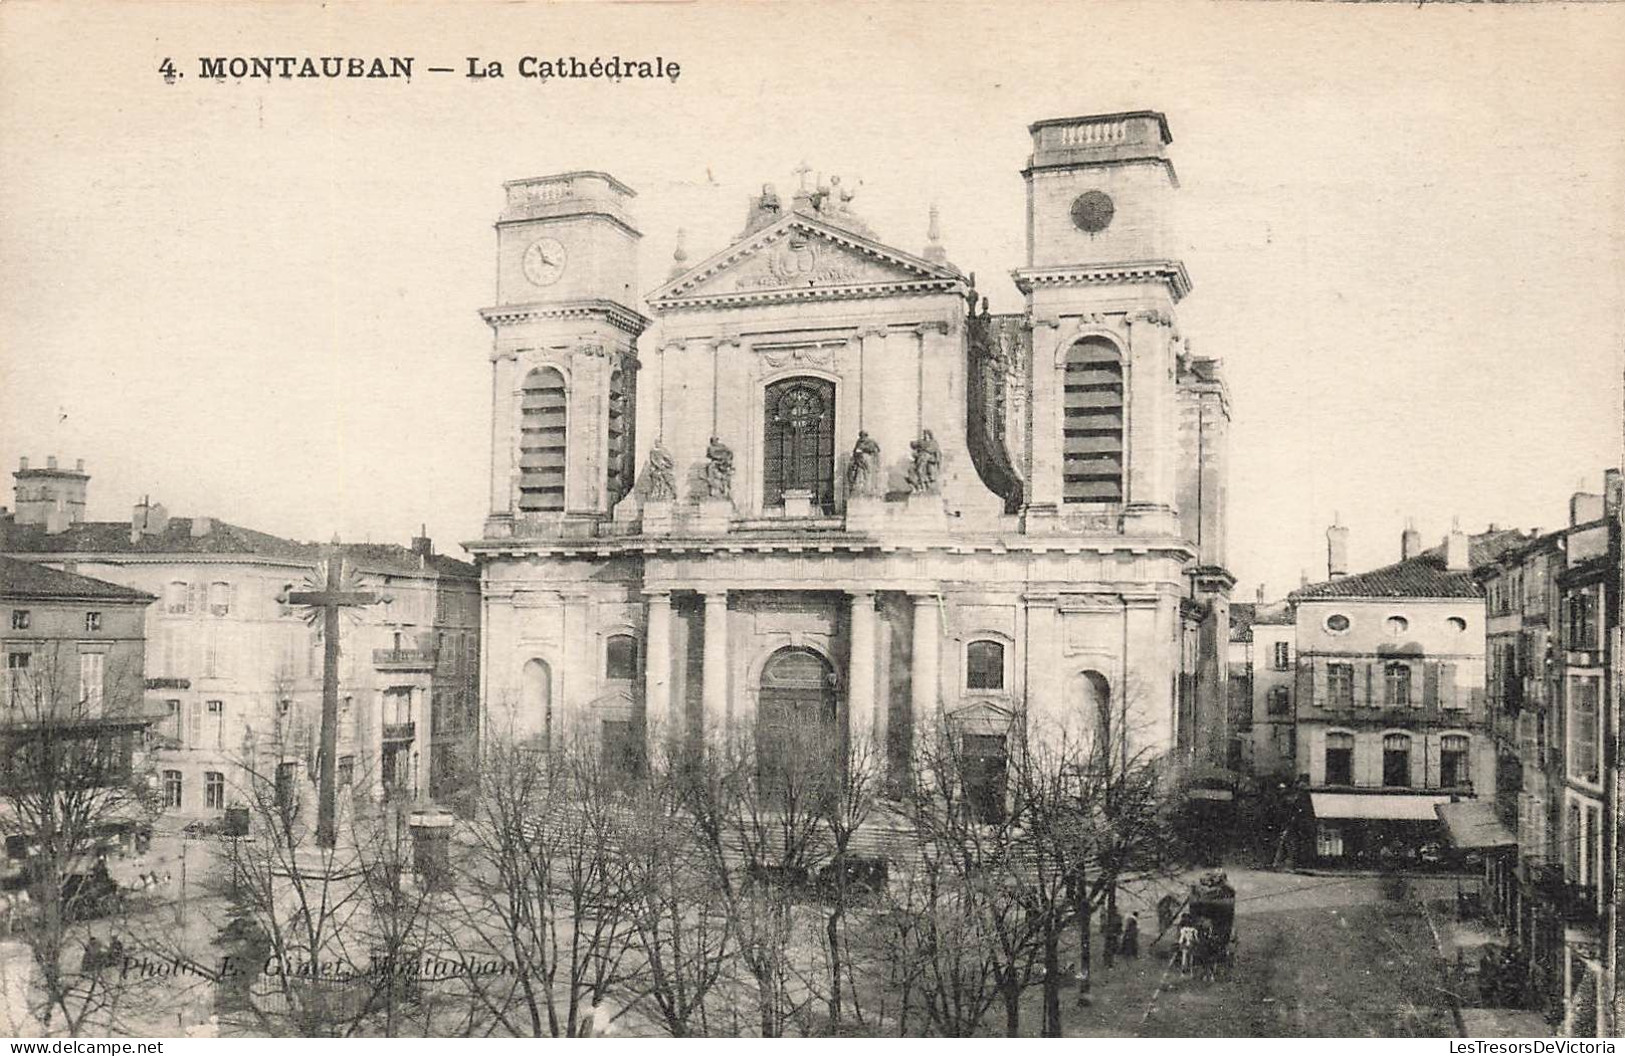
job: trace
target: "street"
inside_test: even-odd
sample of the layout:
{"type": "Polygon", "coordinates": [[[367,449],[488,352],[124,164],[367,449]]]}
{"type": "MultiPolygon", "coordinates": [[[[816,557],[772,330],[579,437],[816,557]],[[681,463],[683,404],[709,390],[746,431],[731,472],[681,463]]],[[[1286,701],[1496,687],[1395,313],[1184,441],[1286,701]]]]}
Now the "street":
{"type": "Polygon", "coordinates": [[[1450,881],[1414,880],[1411,898],[1386,899],[1380,879],[1370,877],[1318,876],[1231,869],[1228,875],[1237,892],[1237,958],[1233,969],[1220,968],[1211,982],[1199,971],[1187,977],[1168,967],[1173,939],[1168,935],[1138,959],[1104,969],[1097,956],[1091,1007],[1064,1009],[1068,1036],[1454,1036],[1455,1030],[1432,933],[1417,898],[1438,895],[1450,881]]]}

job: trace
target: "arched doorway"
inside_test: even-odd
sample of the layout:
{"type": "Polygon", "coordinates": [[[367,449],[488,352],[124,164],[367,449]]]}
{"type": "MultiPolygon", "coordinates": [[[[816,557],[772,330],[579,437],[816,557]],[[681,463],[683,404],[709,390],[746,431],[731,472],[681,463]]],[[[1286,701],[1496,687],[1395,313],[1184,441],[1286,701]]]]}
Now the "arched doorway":
{"type": "Polygon", "coordinates": [[[813,506],[827,513],[834,512],[835,384],[817,377],[793,377],[773,383],[765,389],[765,424],[763,454],[763,506],[768,507],[783,505],[785,490],[797,489],[810,491],[813,506]]]}
{"type": "Polygon", "coordinates": [[[829,768],[839,760],[841,747],[835,673],[828,660],[806,648],[788,647],[776,651],[764,666],[761,676],[756,721],[758,776],[763,790],[777,799],[805,790],[811,783],[825,781],[832,772],[829,768]]]}

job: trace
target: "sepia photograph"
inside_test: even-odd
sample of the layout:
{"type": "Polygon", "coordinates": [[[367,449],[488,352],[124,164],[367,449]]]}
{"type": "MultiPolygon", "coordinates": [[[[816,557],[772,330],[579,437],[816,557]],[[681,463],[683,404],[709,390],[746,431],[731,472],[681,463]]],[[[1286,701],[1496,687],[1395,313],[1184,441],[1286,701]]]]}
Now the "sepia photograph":
{"type": "Polygon", "coordinates": [[[1625,3],[1063,2],[108,2],[0,4],[0,529],[0,1037],[213,1043],[240,1038],[1088,1038],[1131,1049],[1169,1038],[1537,1039],[1604,1054],[1625,1028],[1618,964],[1625,914],[1625,3]]]}

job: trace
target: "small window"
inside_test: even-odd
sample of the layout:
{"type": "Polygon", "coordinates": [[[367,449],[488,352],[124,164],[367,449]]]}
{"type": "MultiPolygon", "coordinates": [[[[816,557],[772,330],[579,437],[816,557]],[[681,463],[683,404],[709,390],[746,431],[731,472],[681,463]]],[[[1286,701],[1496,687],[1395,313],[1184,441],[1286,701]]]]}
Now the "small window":
{"type": "Polygon", "coordinates": [[[165,600],[166,612],[170,614],[185,614],[188,610],[189,594],[190,596],[189,584],[184,581],[172,581],[166,586],[165,600]]]}
{"type": "Polygon", "coordinates": [[[1275,670],[1280,671],[1290,670],[1291,664],[1291,654],[1290,643],[1285,641],[1274,642],[1273,649],[1273,666],[1275,670]]]}
{"type": "Polygon", "coordinates": [[[291,709],[291,701],[285,698],[278,701],[277,709],[279,716],[287,716],[291,709]]]}
{"type": "Polygon", "coordinates": [[[1290,695],[1286,686],[1273,686],[1269,691],[1267,697],[1267,705],[1268,715],[1275,717],[1290,715],[1290,695]]]}
{"type": "Polygon", "coordinates": [[[1335,634],[1340,634],[1345,632],[1350,628],[1351,622],[1348,616],[1341,614],[1332,614],[1326,618],[1324,625],[1327,630],[1335,634]]]}
{"type": "Polygon", "coordinates": [[[211,616],[223,617],[229,614],[230,610],[231,589],[228,583],[220,581],[212,582],[209,589],[209,604],[211,616]]]}
{"type": "Polygon", "coordinates": [[[31,610],[16,609],[11,612],[11,630],[26,630],[31,628],[31,610]]]}
{"type": "Polygon", "coordinates": [[[86,632],[99,632],[102,628],[102,614],[98,611],[90,611],[85,614],[85,628],[86,632]]]}
{"type": "Polygon", "coordinates": [[[176,770],[164,770],[163,775],[163,784],[166,807],[177,808],[182,805],[183,779],[182,773],[176,770]]]}
{"type": "Polygon", "coordinates": [[[205,808],[213,810],[223,810],[225,805],[225,786],[223,772],[205,772],[205,808]]]}
{"type": "Polygon", "coordinates": [[[1409,624],[1408,620],[1402,616],[1395,615],[1388,618],[1385,622],[1385,628],[1389,635],[1396,637],[1402,635],[1408,630],[1409,624]]]}
{"type": "Polygon", "coordinates": [[[218,716],[223,714],[223,701],[219,700],[209,700],[207,703],[207,710],[209,714],[218,716]]]}
{"type": "Polygon", "coordinates": [[[1461,617],[1448,617],[1447,623],[1451,631],[1458,634],[1464,634],[1467,629],[1467,621],[1461,617]]]}
{"type": "Polygon", "coordinates": [[[606,644],[605,677],[612,680],[633,680],[636,672],[636,642],[630,635],[616,635],[609,638],[606,644]]]}
{"type": "Polygon", "coordinates": [[[968,643],[966,650],[966,688],[973,690],[1000,690],[1005,689],[1004,646],[997,641],[981,640],[968,643]]]}

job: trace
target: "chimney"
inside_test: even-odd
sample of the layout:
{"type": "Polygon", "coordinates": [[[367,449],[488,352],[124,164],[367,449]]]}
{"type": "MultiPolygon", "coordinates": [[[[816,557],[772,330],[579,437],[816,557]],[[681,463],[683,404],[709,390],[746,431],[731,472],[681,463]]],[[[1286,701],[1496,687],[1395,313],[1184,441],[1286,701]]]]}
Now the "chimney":
{"type": "Polygon", "coordinates": [[[191,519],[190,534],[192,538],[206,537],[213,529],[213,522],[211,517],[203,516],[195,516],[191,519]]]}
{"type": "Polygon", "coordinates": [[[29,468],[29,459],[25,456],[20,458],[19,463],[19,471],[27,471],[29,468]]]}
{"type": "Polygon", "coordinates": [[[1598,520],[1604,516],[1604,497],[1598,494],[1581,491],[1573,494],[1570,503],[1570,527],[1576,526],[1598,520]]]}
{"type": "Polygon", "coordinates": [[[1327,529],[1328,555],[1328,579],[1335,579],[1346,575],[1348,568],[1348,550],[1349,528],[1336,523],[1341,519],[1334,514],[1334,524],[1327,529]]]}
{"type": "Polygon", "coordinates": [[[133,507],[131,522],[131,543],[138,542],[142,537],[161,535],[167,530],[168,524],[167,511],[163,504],[150,502],[150,496],[145,496],[133,507]]]}
{"type": "Polygon", "coordinates": [[[1604,501],[1605,513],[1610,516],[1618,516],[1625,503],[1625,477],[1618,468],[1610,468],[1605,471],[1604,482],[1604,501]]]}
{"type": "Polygon", "coordinates": [[[1421,539],[1419,531],[1415,527],[1413,519],[1407,519],[1405,528],[1402,533],[1401,560],[1408,560],[1417,556],[1421,551],[1421,539]]]}
{"type": "Polygon", "coordinates": [[[1259,584],[1256,589],[1256,601],[1258,605],[1264,605],[1266,593],[1264,584],[1259,584]]]}
{"type": "Polygon", "coordinates": [[[50,455],[47,460],[47,470],[56,470],[58,467],[58,458],[54,455],[50,455]]]}
{"type": "Polygon", "coordinates": [[[428,558],[434,556],[434,552],[431,539],[427,535],[425,524],[420,529],[420,534],[412,538],[411,545],[412,552],[422,558],[428,558]]]}
{"type": "Polygon", "coordinates": [[[1461,530],[1458,523],[1454,523],[1445,540],[1446,571],[1465,571],[1470,568],[1469,541],[1466,533],[1461,530]]]}

